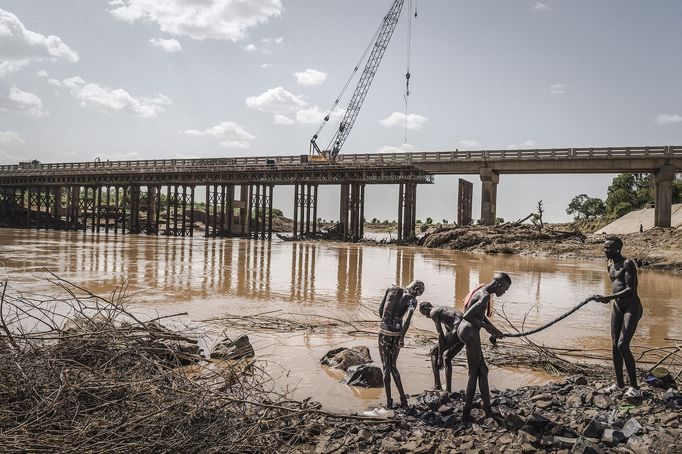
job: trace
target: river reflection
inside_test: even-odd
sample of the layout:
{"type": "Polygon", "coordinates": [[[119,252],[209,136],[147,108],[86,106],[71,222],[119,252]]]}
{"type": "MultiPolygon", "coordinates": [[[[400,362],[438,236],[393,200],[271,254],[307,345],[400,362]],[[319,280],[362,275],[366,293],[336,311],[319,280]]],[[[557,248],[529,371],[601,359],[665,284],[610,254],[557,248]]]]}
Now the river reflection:
{"type": "MultiPolygon", "coordinates": [[[[107,294],[117,287],[128,285],[129,292],[137,292],[133,300],[140,309],[158,312],[188,312],[190,319],[201,320],[228,312],[254,313],[277,309],[294,312],[324,314],[347,320],[372,318],[374,314],[365,308],[376,308],[389,284],[405,285],[417,277],[427,284],[422,299],[438,305],[461,307],[463,298],[476,283],[489,281],[497,270],[507,271],[513,279],[511,290],[493,303],[496,309],[505,311],[514,323],[520,325],[525,318],[528,327],[536,326],[559,315],[590,294],[610,292],[604,261],[578,261],[516,256],[495,256],[413,248],[326,243],[268,242],[233,239],[220,239],[102,235],[97,236],[78,232],[35,231],[2,229],[0,233],[0,261],[15,285],[31,291],[45,292],[49,284],[39,278],[48,270],[97,293],[107,294]]],[[[672,274],[642,270],[639,279],[644,315],[634,341],[635,345],[663,345],[666,338],[682,339],[681,278],[672,274]]],[[[319,387],[319,381],[332,380],[317,366],[317,360],[329,347],[362,342],[370,346],[375,357],[374,339],[356,339],[334,333],[312,334],[294,334],[256,337],[280,357],[291,359],[302,372],[297,382],[303,386],[319,387]]],[[[535,336],[534,340],[548,345],[581,348],[609,348],[610,307],[591,302],[583,309],[551,329],[535,336]]],[[[423,389],[430,380],[424,347],[414,346],[401,357],[406,376],[419,381],[406,387],[415,390],[423,389]]],[[[415,324],[421,328],[433,329],[431,322],[417,314],[415,324]]],[[[494,320],[503,330],[508,329],[498,317],[494,320]]],[[[331,396],[339,392],[332,387],[326,391],[331,396]]],[[[509,386],[509,379],[497,384],[509,386]]]]}

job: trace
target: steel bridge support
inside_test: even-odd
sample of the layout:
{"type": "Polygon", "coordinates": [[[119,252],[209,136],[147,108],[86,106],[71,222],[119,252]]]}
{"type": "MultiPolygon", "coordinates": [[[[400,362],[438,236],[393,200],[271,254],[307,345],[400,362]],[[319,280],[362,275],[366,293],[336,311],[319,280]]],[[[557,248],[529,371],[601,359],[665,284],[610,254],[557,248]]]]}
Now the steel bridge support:
{"type": "Polygon", "coordinates": [[[482,184],[481,207],[481,221],[483,225],[495,225],[496,221],[496,204],[497,186],[499,182],[499,174],[495,173],[492,168],[485,167],[480,169],[480,177],[482,184]]]}
{"type": "Polygon", "coordinates": [[[672,183],[675,178],[675,168],[670,165],[664,165],[654,174],[655,186],[655,206],[654,225],[658,227],[671,227],[672,209],[672,183]]]}
{"type": "Polygon", "coordinates": [[[248,218],[249,238],[255,239],[270,240],[272,237],[272,215],[273,185],[268,185],[252,184],[249,191],[250,195],[248,210],[248,218]]]}
{"type": "Polygon", "coordinates": [[[167,186],[167,207],[166,228],[164,234],[172,236],[193,236],[194,214],[194,203],[195,187],[185,185],[179,186],[167,186]]]}
{"type": "Polygon", "coordinates": [[[318,188],[318,184],[296,184],[294,188],[294,229],[293,234],[296,239],[305,234],[317,233],[317,210],[318,188]]]}
{"type": "Polygon", "coordinates": [[[417,185],[413,183],[401,183],[399,186],[398,224],[398,240],[406,240],[415,237],[416,221],[416,193],[417,185]]]}
{"type": "Polygon", "coordinates": [[[147,235],[159,235],[159,223],[161,207],[161,201],[160,197],[161,191],[161,186],[147,186],[147,215],[144,230],[147,235]]]}
{"type": "Polygon", "coordinates": [[[205,233],[206,237],[212,236],[217,237],[230,236],[232,232],[232,227],[234,219],[234,185],[216,185],[206,185],[206,210],[205,233]]]}
{"type": "Polygon", "coordinates": [[[362,238],[364,233],[364,207],[365,183],[345,183],[341,185],[340,198],[340,224],[341,222],[345,241],[348,240],[355,242],[362,238]]]}

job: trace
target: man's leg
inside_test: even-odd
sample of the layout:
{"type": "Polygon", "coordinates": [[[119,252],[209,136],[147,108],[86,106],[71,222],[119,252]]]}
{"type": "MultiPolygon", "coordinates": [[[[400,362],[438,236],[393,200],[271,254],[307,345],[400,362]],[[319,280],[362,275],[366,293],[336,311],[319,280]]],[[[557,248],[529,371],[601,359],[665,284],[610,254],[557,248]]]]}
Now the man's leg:
{"type": "Polygon", "coordinates": [[[614,302],[613,306],[611,320],[612,353],[613,362],[616,378],[616,383],[619,388],[624,388],[623,369],[623,357],[618,346],[619,341],[623,324],[623,315],[618,308],[618,307],[614,302]]]}
{"type": "Polygon", "coordinates": [[[446,390],[448,393],[451,392],[452,379],[452,362],[455,356],[461,351],[464,346],[464,342],[460,341],[455,332],[450,332],[446,337],[446,344],[447,352],[445,356],[445,370],[446,390]]]}
{"type": "Polygon", "coordinates": [[[407,398],[404,392],[401,380],[400,374],[397,368],[397,359],[400,351],[399,342],[399,337],[394,337],[393,342],[392,351],[390,352],[391,358],[391,366],[390,370],[394,380],[400,396],[402,406],[405,407],[407,406],[407,398]]]}
{"type": "Polygon", "coordinates": [[[479,372],[480,365],[482,358],[482,351],[478,332],[474,332],[466,341],[466,351],[468,370],[468,379],[466,391],[465,402],[463,410],[463,418],[470,418],[479,372]]]}
{"type": "Polygon", "coordinates": [[[639,389],[639,386],[637,382],[637,374],[635,360],[630,348],[630,343],[635,333],[637,326],[642,314],[642,309],[640,304],[637,304],[628,309],[624,314],[622,328],[617,346],[625,363],[630,383],[633,388],[639,389]]]}
{"type": "Polygon", "coordinates": [[[393,404],[391,394],[391,378],[390,365],[392,358],[389,345],[387,345],[387,340],[383,334],[379,333],[379,351],[382,364],[383,378],[387,404],[387,408],[391,408],[393,404]]]}
{"type": "Polygon", "coordinates": [[[438,390],[442,389],[440,378],[440,369],[438,364],[439,356],[439,346],[437,345],[431,349],[430,354],[432,368],[434,379],[434,389],[438,390]]]}
{"type": "Polygon", "coordinates": [[[482,355],[481,355],[481,361],[479,367],[479,373],[478,384],[481,396],[484,411],[487,417],[493,416],[490,400],[490,395],[488,379],[488,374],[489,370],[482,355]]]}

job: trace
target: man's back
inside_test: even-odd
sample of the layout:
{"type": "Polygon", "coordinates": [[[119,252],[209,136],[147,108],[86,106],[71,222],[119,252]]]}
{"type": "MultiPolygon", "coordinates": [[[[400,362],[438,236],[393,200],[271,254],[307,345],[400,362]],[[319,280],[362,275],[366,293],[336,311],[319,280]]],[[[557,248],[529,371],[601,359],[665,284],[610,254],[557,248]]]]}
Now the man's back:
{"type": "Polygon", "coordinates": [[[394,332],[398,332],[402,330],[403,317],[410,307],[415,308],[417,303],[416,299],[406,290],[392,284],[387,291],[383,305],[383,309],[381,325],[381,329],[394,332]]]}

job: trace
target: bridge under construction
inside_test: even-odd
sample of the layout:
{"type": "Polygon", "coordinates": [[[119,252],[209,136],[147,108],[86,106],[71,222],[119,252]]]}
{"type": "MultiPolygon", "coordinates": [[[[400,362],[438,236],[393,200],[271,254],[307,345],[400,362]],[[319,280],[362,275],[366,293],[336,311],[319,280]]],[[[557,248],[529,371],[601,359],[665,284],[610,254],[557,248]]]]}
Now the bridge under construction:
{"type": "MultiPolygon", "coordinates": [[[[655,226],[671,227],[672,185],[676,172],[682,171],[682,146],[649,146],[643,147],[569,148],[427,152],[380,154],[341,154],[332,162],[309,162],[306,156],[266,156],[225,158],[53,163],[32,162],[0,166],[0,222],[13,227],[151,234],[155,235],[194,236],[197,223],[203,224],[203,234],[208,237],[237,236],[256,239],[272,238],[273,192],[274,186],[293,186],[294,237],[317,232],[318,185],[336,185],[340,187],[339,218],[344,237],[351,241],[363,237],[363,227],[366,185],[383,184],[397,185],[399,193],[397,212],[399,238],[409,238],[415,234],[417,185],[433,183],[436,175],[479,175],[481,183],[480,221],[487,225],[495,224],[497,192],[501,174],[520,174],[652,173],[655,181],[655,226]],[[197,187],[204,194],[199,201],[197,187]]],[[[470,191],[468,213],[471,219],[470,191]]]]}

